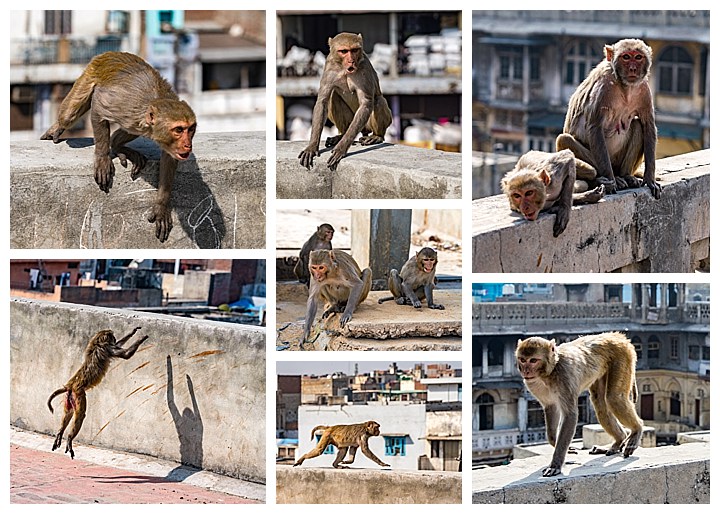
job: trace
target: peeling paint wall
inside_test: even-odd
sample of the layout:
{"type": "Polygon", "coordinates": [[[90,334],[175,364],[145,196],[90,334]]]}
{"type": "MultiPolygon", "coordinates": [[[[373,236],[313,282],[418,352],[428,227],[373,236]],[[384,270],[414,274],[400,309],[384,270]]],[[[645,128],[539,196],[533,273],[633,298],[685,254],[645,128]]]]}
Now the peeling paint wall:
{"type": "Polygon", "coordinates": [[[255,327],[81,305],[12,298],[10,305],[10,423],[20,428],[50,434],[58,429],[62,413],[62,395],[54,399],[55,414],[51,414],[46,405],[49,395],[64,384],[80,366],[87,341],[99,330],[111,328],[119,339],[136,327],[143,327],[132,340],[145,335],[150,337],[130,360],[113,360],[105,379],[87,393],[87,416],[74,446],[77,458],[82,458],[83,444],[145,454],[198,467],[233,477],[265,482],[266,398],[265,329],[255,327]]]}

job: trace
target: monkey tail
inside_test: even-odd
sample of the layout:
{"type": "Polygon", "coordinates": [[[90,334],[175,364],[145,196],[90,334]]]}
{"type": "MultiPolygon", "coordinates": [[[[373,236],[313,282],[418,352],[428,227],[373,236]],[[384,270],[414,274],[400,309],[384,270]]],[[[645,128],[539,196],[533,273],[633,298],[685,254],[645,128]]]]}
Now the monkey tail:
{"type": "Polygon", "coordinates": [[[394,300],[394,296],[390,296],[386,297],[380,298],[378,300],[378,304],[381,304],[387,301],[394,300]]]}
{"type": "Polygon", "coordinates": [[[52,407],[51,403],[54,398],[60,394],[61,394],[68,391],[67,387],[63,386],[52,393],[49,398],[47,402],[47,405],[51,413],[54,413],[53,407],[52,407]]]}
{"type": "Polygon", "coordinates": [[[314,427],[311,432],[311,441],[313,440],[315,436],[315,432],[318,430],[326,430],[330,427],[322,425],[321,425],[314,427]]]}

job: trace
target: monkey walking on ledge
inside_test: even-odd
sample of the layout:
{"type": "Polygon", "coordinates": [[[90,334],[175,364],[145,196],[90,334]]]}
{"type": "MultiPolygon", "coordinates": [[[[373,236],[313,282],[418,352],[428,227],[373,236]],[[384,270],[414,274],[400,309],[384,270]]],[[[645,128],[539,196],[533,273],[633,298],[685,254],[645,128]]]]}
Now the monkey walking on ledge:
{"type": "Polygon", "coordinates": [[[610,455],[623,452],[624,457],[629,457],[638,448],[642,435],[643,423],[635,411],[634,404],[637,400],[637,388],[635,380],[636,355],[634,347],[623,334],[615,332],[580,337],[573,341],[556,346],[554,339],[549,341],[541,337],[532,337],[519,341],[515,352],[518,368],[526,386],[542,405],[544,409],[547,439],[554,448],[551,464],[543,470],[542,476],[559,475],[574,434],[578,419],[578,397],[584,390],[588,390],[599,421],[605,431],[615,440],[609,449],[594,447],[589,453],[610,455]],[[628,436],[623,426],[631,430],[628,436]]]}
{"type": "Polygon", "coordinates": [[[113,358],[129,359],[134,355],[139,347],[149,336],[145,336],[126,348],[122,346],[142,327],[138,327],[121,339],[116,341],[112,330],[103,330],[94,335],[89,341],[84,353],[84,360],[81,366],[65,385],[52,393],[47,402],[50,412],[54,413],[51,402],[58,395],[66,393],[63,403],[64,412],[61,424],[52,447],[53,451],[60,447],[64,432],[74,415],[74,422],[70,432],[67,437],[67,442],[65,453],[70,453],[71,458],[75,459],[72,443],[80,430],[86,414],[86,391],[99,384],[105,375],[113,358]]]}
{"type": "Polygon", "coordinates": [[[323,126],[328,117],[339,130],[339,135],[327,139],[326,148],[334,147],[327,164],[330,170],[335,171],[339,162],[345,155],[359,133],[364,135],[358,140],[362,146],[383,143],[386,129],[392,124],[392,113],[381,91],[377,74],[363,48],[362,35],[343,32],[328,40],[330,49],[320,82],[316,103],[313,110],[310,142],[298,156],[301,165],[308,169],[312,169],[314,157],[319,156],[319,145],[323,126]]]}
{"type": "Polygon", "coordinates": [[[92,59],[60,106],[57,121],[41,136],[41,140],[52,140],[57,144],[62,133],[73,126],[89,109],[95,142],[94,175],[96,183],[102,191],[109,194],[115,171],[112,154],[118,157],[122,166],[126,168],[128,159],[132,162],[131,177],[134,181],[146,165],[146,157],[125,145],[140,136],[154,140],[162,150],[159,166],[159,182],[156,200],[147,219],[155,225],[155,235],[162,243],[168,239],[172,227],[171,194],[178,162],[188,160],[192,151],[192,141],[197,127],[195,114],[187,103],[180,100],[170,85],[153,67],[134,54],[119,52],[106,52],[92,59]],[[120,126],[110,136],[110,122],[120,126]]]}
{"type": "Polygon", "coordinates": [[[311,435],[311,441],[315,436],[315,431],[323,430],[322,436],[314,449],[299,458],[293,466],[300,466],[305,460],[321,455],[330,443],[339,449],[333,464],[333,468],[348,469],[345,465],[354,463],[356,452],[359,447],[365,456],[382,467],[390,467],[390,465],[380,460],[369,448],[368,440],[371,436],[380,436],[380,424],[374,420],[348,425],[320,426],[313,428],[311,435]],[[350,456],[347,460],[343,460],[349,449],[350,456]]]}

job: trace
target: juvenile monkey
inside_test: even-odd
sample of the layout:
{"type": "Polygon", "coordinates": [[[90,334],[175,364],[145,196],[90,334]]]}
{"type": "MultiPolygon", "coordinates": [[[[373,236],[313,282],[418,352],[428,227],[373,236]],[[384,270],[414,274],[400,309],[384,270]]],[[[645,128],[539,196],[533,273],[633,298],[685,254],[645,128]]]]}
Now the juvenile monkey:
{"type": "Polygon", "coordinates": [[[603,184],[590,191],[574,193],[577,186],[585,187],[584,181],[593,180],[596,175],[595,170],[586,163],[574,157],[570,150],[565,150],[555,153],[532,151],[528,152],[519,159],[514,169],[508,172],[501,181],[502,191],[508,198],[512,210],[521,213],[526,220],[535,221],[541,211],[557,214],[552,233],[557,238],[565,229],[569,220],[572,205],[596,203],[604,197],[605,191],[603,184]]]}
{"type": "Polygon", "coordinates": [[[128,159],[132,162],[131,177],[135,180],[146,165],[146,157],[125,145],[140,135],[154,140],[162,150],[159,167],[159,182],[156,200],[148,217],[148,221],[155,224],[155,236],[162,242],[166,241],[172,228],[171,205],[171,194],[178,161],[187,161],[192,151],[192,141],[197,127],[195,115],[187,103],[180,100],[167,81],[151,66],[134,54],[118,52],[107,52],[93,58],[61,104],[58,115],[58,121],[43,134],[42,140],[52,140],[57,144],[62,133],[73,126],[81,116],[89,110],[95,141],[94,173],[96,182],[102,191],[109,193],[115,172],[112,160],[113,154],[119,157],[121,165],[126,168],[128,159]],[[110,123],[117,123],[119,127],[110,137],[110,123]]]}
{"type": "Polygon", "coordinates": [[[310,281],[309,268],[309,255],[312,250],[322,249],[331,250],[332,246],[331,240],[334,234],[334,228],[329,224],[325,223],[317,227],[317,230],[302,247],[299,255],[299,259],[294,268],[294,273],[299,282],[308,285],[310,281]]]}
{"type": "Polygon", "coordinates": [[[348,254],[339,250],[315,250],[310,253],[310,262],[309,267],[311,275],[303,341],[307,341],[316,315],[318,302],[322,302],[329,306],[322,316],[323,320],[333,313],[343,313],[340,319],[340,326],[344,327],[351,319],[357,305],[366,299],[372,284],[372,271],[369,267],[361,271],[355,260],[348,254]]]}
{"type": "Polygon", "coordinates": [[[595,67],[570,98],[563,131],[556,139],[557,150],[571,149],[575,156],[596,168],[599,183],[606,185],[608,193],[646,184],[655,198],[659,197],[662,188],[655,180],[655,154],[657,138],[653,100],[648,78],[652,60],[652,49],[640,39],[623,39],[612,45],[606,45],[604,49],[605,59],[595,67]],[[644,158],[645,168],[642,180],[633,176],[644,158]]]}
{"type": "Polygon", "coordinates": [[[47,402],[50,413],[54,412],[51,402],[58,395],[66,393],[63,404],[64,412],[61,424],[52,447],[53,451],[60,447],[64,432],[74,414],[74,422],[71,430],[67,438],[65,453],[69,452],[72,459],[74,459],[74,453],[72,443],[80,430],[86,414],[86,391],[99,384],[105,375],[113,358],[129,359],[133,356],[139,347],[149,336],[145,336],[126,348],[122,346],[142,327],[138,327],[120,340],[116,340],[111,330],[101,330],[91,338],[85,350],[83,364],[64,386],[58,389],[51,394],[47,402]]]}
{"type": "Polygon", "coordinates": [[[366,422],[349,425],[317,426],[311,431],[311,441],[315,436],[315,432],[319,430],[323,431],[319,441],[315,448],[298,459],[294,466],[300,466],[305,460],[321,455],[330,443],[339,449],[333,464],[334,468],[348,469],[344,464],[353,464],[356,452],[359,446],[366,457],[383,467],[391,466],[381,460],[369,449],[368,440],[371,436],[380,436],[380,425],[375,421],[366,421],[366,422]],[[350,455],[349,460],[343,460],[349,449],[350,455]]]}
{"type": "Polygon", "coordinates": [[[345,155],[357,135],[362,132],[363,136],[358,141],[364,146],[383,142],[386,130],[392,124],[392,113],[381,91],[377,74],[364,51],[362,34],[341,33],[328,40],[330,49],[320,82],[316,103],[313,110],[310,143],[299,155],[301,165],[308,169],[312,168],[314,157],[319,156],[319,144],[323,127],[328,117],[339,130],[339,135],[327,139],[326,147],[334,147],[328,162],[329,169],[334,171],[340,161],[345,155]]]}
{"type": "Polygon", "coordinates": [[[637,399],[637,389],[635,381],[636,354],[632,344],[623,334],[612,332],[580,337],[574,341],[556,346],[554,340],[549,341],[540,337],[533,337],[518,341],[516,352],[518,367],[527,388],[543,405],[548,443],[555,447],[550,465],[543,470],[543,476],[553,476],[560,473],[578,421],[578,396],[588,388],[599,421],[603,428],[615,441],[609,449],[594,447],[590,453],[603,453],[610,455],[623,451],[624,458],[630,456],[638,446],[642,435],[643,422],[636,413],[634,403],[637,399]],[[631,431],[627,436],[623,425],[631,431]]]}
{"type": "Polygon", "coordinates": [[[444,306],[433,302],[433,290],[435,286],[435,277],[437,262],[437,253],[433,248],[425,247],[408,259],[399,272],[395,269],[391,270],[388,279],[388,286],[393,296],[385,297],[378,299],[378,303],[394,300],[399,305],[411,305],[416,308],[421,308],[421,300],[427,299],[428,308],[444,310],[444,306]]]}

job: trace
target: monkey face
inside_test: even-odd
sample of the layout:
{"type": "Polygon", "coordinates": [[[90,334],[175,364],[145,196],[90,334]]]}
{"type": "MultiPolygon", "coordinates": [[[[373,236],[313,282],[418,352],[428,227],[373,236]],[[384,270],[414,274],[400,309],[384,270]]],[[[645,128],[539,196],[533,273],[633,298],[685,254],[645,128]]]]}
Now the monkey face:
{"type": "Polygon", "coordinates": [[[361,51],[360,47],[354,48],[342,47],[338,49],[338,54],[343,63],[343,65],[347,74],[353,74],[357,69],[356,64],[359,60],[359,54],[361,51]]]}
{"type": "Polygon", "coordinates": [[[366,429],[368,433],[372,436],[379,436],[380,434],[380,424],[374,421],[368,421],[366,424],[366,429]]]}
{"type": "Polygon", "coordinates": [[[631,50],[621,53],[618,58],[617,67],[616,71],[626,84],[633,84],[643,79],[645,76],[647,69],[647,61],[644,52],[631,50]]]}
{"type": "Polygon", "coordinates": [[[310,264],[310,271],[314,279],[318,282],[323,282],[327,277],[328,269],[327,265],[323,264],[310,264]]]}
{"type": "Polygon", "coordinates": [[[545,197],[545,192],[533,187],[525,189],[517,189],[512,192],[510,198],[514,210],[520,212],[526,220],[535,221],[544,205],[545,197]]]}
{"type": "Polygon", "coordinates": [[[433,249],[426,247],[416,253],[416,260],[418,268],[425,273],[430,273],[434,270],[437,263],[437,254],[433,249]]]}
{"type": "Polygon", "coordinates": [[[334,232],[332,229],[326,228],[324,229],[323,230],[323,234],[321,239],[325,241],[325,242],[329,242],[333,239],[334,232]]]}
{"type": "Polygon", "coordinates": [[[539,357],[534,355],[528,357],[524,356],[517,356],[518,368],[523,379],[528,380],[536,378],[542,374],[541,372],[544,368],[543,360],[539,357]]]}

